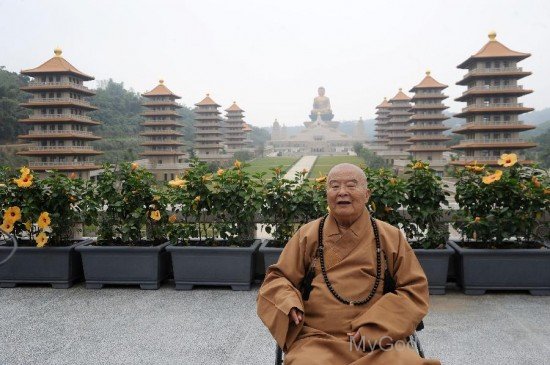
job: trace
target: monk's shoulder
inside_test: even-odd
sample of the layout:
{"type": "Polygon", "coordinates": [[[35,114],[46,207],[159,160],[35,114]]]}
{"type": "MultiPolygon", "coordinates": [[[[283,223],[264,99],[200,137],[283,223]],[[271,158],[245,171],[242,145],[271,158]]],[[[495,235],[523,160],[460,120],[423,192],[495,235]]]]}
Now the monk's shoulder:
{"type": "Polygon", "coordinates": [[[299,228],[298,232],[300,236],[300,238],[305,238],[311,240],[316,240],[318,235],[318,232],[320,221],[323,218],[318,218],[303,225],[299,228]]]}
{"type": "Polygon", "coordinates": [[[400,229],[384,221],[376,219],[376,221],[380,235],[384,237],[387,245],[395,246],[396,249],[399,244],[401,237],[401,233],[400,229]]]}

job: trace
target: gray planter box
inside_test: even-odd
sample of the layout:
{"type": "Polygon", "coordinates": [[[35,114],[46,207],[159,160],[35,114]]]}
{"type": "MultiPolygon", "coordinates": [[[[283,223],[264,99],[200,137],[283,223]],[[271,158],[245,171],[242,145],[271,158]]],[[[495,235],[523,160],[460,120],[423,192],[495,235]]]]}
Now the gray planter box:
{"type": "Polygon", "coordinates": [[[413,249],[426,275],[428,281],[430,294],[435,295],[440,295],[445,294],[445,290],[449,269],[449,262],[451,257],[454,253],[453,249],[447,245],[446,245],[444,249],[413,249]]]}
{"type": "Polygon", "coordinates": [[[457,253],[459,265],[461,283],[465,294],[474,295],[484,294],[488,290],[529,290],[532,295],[550,295],[550,249],[474,249],[461,247],[457,241],[452,241],[448,243],[457,253]]]}
{"type": "Polygon", "coordinates": [[[162,281],[168,278],[170,265],[169,261],[170,257],[166,249],[170,242],[168,242],[152,247],[130,246],[94,246],[89,244],[77,247],[77,251],[81,253],[86,283],[86,288],[93,289],[100,289],[106,284],[139,285],[141,289],[158,289],[162,281]]]}
{"type": "Polygon", "coordinates": [[[250,290],[254,275],[254,254],[258,249],[261,241],[256,239],[250,247],[214,247],[180,246],[169,246],[166,248],[171,254],[175,285],[176,290],[188,290],[192,289],[194,285],[209,285],[230,286],[234,290],[250,290]]]}
{"type": "Polygon", "coordinates": [[[284,248],[268,247],[266,246],[273,240],[266,240],[260,245],[259,251],[263,257],[263,264],[264,262],[263,270],[263,274],[265,274],[269,266],[276,264],[284,248]]]}
{"type": "MultiPolygon", "coordinates": [[[[53,288],[60,289],[65,289],[70,287],[82,278],[82,263],[79,254],[74,249],[92,240],[86,239],[75,242],[72,246],[60,247],[19,247],[13,256],[5,263],[0,268],[0,287],[5,288],[14,287],[20,284],[50,284],[53,288]]],[[[0,261],[9,255],[13,247],[0,246],[0,261]]]]}

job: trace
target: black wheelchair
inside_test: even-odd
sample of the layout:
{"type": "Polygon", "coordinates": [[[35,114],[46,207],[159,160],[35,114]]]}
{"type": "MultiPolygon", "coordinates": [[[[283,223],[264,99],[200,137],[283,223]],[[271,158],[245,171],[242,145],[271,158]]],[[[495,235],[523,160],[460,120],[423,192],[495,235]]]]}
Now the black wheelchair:
{"type": "MultiPolygon", "coordinates": [[[[421,358],[426,358],[418,336],[417,332],[421,331],[424,327],[423,323],[421,322],[414,333],[407,338],[407,342],[411,347],[415,348],[417,352],[421,358]]],[[[276,352],[275,365],[283,365],[283,353],[281,348],[276,344],[276,352]]]]}

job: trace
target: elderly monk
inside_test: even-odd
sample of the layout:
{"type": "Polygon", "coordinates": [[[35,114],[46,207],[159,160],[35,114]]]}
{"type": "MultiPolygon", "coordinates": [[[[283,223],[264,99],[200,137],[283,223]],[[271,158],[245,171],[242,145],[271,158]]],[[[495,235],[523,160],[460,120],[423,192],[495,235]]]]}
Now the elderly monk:
{"type": "Polygon", "coordinates": [[[407,336],[411,335],[428,311],[429,294],[426,277],[413,251],[400,231],[387,223],[372,219],[365,207],[370,196],[364,171],[352,164],[339,164],[332,168],[327,177],[327,196],[330,212],[324,221],[320,236],[321,218],[301,227],[286,245],[277,263],[269,267],[257,298],[257,313],[285,353],[285,365],[332,365],[441,364],[436,360],[421,359],[414,349],[404,344],[407,336]],[[393,278],[394,291],[384,294],[384,273],[393,278]]]}

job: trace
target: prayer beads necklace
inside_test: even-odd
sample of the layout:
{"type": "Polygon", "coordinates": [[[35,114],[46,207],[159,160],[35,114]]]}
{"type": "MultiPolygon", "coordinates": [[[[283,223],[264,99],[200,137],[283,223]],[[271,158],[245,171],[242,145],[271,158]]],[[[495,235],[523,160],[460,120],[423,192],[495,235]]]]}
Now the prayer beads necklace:
{"type": "Polygon", "coordinates": [[[328,215],[325,215],[321,220],[319,227],[319,239],[318,252],[322,274],[325,282],[331,293],[337,300],[344,304],[353,306],[356,305],[363,305],[368,303],[374,296],[380,283],[381,277],[381,248],[379,235],[376,222],[372,216],[370,218],[375,237],[377,261],[377,268],[376,279],[372,289],[368,297],[362,300],[352,301],[354,300],[348,300],[339,295],[335,290],[329,280],[326,270],[324,259],[323,229],[325,221],[328,215]]]}

